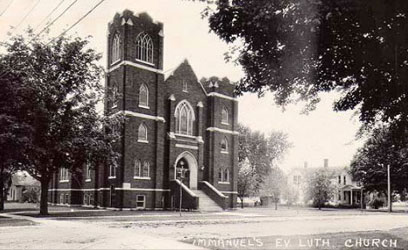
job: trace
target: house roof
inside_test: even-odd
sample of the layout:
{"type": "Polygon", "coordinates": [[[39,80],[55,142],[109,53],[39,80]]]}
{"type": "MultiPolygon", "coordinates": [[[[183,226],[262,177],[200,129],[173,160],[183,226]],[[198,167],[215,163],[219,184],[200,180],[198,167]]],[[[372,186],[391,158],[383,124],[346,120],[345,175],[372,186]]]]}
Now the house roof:
{"type": "Polygon", "coordinates": [[[16,186],[40,186],[40,183],[26,172],[24,171],[19,171],[13,175],[12,178],[12,184],[16,186]]]}

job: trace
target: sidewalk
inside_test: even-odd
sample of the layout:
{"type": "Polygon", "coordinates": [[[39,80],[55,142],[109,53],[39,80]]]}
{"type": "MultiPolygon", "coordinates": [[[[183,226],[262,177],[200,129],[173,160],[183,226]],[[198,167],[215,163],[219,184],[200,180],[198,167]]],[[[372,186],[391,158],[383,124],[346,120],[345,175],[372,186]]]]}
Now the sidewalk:
{"type": "Polygon", "coordinates": [[[165,238],[149,235],[137,233],[131,230],[116,228],[109,228],[104,226],[80,222],[50,220],[9,214],[2,214],[2,216],[17,219],[28,219],[38,224],[37,226],[25,227],[8,227],[0,228],[0,249],[99,249],[202,249],[192,245],[165,238]]]}

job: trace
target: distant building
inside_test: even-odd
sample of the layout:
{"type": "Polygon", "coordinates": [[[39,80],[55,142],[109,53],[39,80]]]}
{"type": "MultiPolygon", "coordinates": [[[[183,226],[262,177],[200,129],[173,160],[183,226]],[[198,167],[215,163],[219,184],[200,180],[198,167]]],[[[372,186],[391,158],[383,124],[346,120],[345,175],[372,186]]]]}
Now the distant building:
{"type": "Polygon", "coordinates": [[[20,171],[16,172],[12,177],[11,185],[8,190],[7,201],[21,202],[28,201],[36,201],[31,199],[35,198],[32,194],[35,193],[35,195],[37,199],[38,199],[40,192],[40,183],[26,172],[20,171]]]}
{"type": "MultiPolygon", "coordinates": [[[[361,198],[361,186],[356,182],[352,180],[352,176],[349,172],[350,170],[348,166],[340,167],[329,167],[328,159],[324,159],[323,167],[328,169],[329,173],[331,176],[331,182],[334,189],[332,197],[329,202],[331,205],[354,206],[361,204],[360,202],[361,198]]],[[[308,182],[309,176],[316,171],[319,171],[323,168],[312,168],[308,167],[306,161],[303,168],[295,168],[290,171],[287,176],[288,178],[288,184],[293,191],[296,192],[296,198],[295,204],[303,204],[307,203],[306,196],[308,182]]]]}

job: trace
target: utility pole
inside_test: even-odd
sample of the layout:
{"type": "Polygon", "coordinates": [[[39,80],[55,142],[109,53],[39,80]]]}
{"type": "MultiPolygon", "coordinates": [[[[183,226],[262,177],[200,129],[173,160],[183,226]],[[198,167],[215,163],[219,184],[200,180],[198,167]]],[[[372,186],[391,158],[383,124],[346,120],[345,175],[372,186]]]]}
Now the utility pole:
{"type": "Polygon", "coordinates": [[[387,164],[387,176],[388,192],[388,212],[392,212],[392,208],[391,193],[391,186],[390,169],[390,164],[387,164]]]}

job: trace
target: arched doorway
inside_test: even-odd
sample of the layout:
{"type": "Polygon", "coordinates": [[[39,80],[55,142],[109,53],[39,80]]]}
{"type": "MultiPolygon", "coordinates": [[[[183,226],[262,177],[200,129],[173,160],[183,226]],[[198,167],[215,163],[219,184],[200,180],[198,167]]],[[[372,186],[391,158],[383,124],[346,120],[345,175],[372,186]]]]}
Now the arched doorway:
{"type": "Polygon", "coordinates": [[[174,164],[174,171],[175,175],[174,178],[176,179],[180,179],[177,177],[180,177],[180,173],[183,172],[184,174],[183,183],[191,189],[197,189],[198,181],[197,172],[198,166],[196,158],[190,152],[186,151],[185,151],[178,156],[174,164]],[[179,170],[184,169],[183,171],[179,170]]]}

